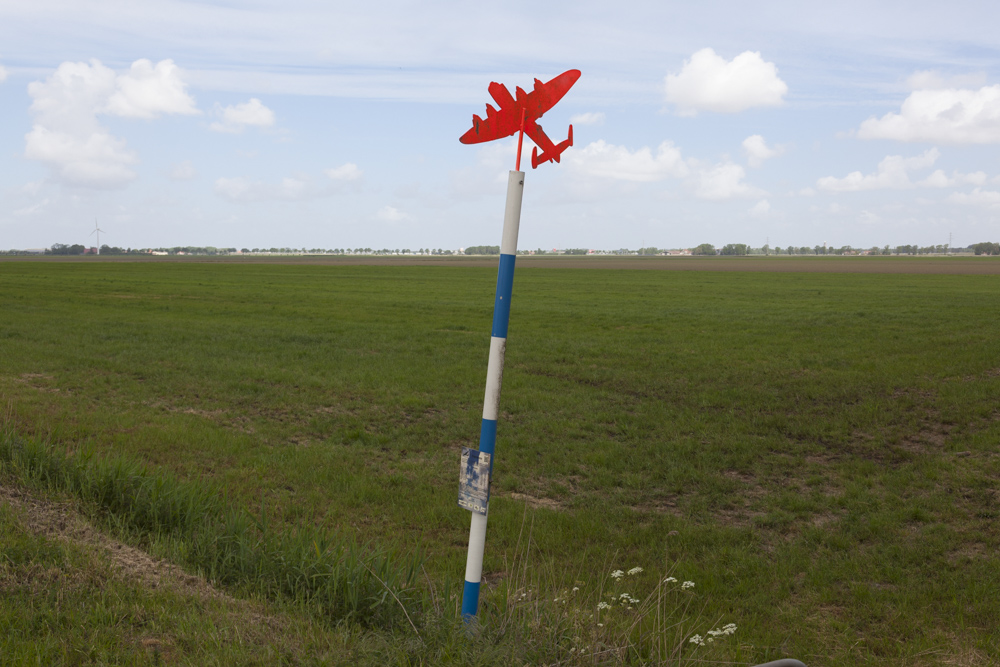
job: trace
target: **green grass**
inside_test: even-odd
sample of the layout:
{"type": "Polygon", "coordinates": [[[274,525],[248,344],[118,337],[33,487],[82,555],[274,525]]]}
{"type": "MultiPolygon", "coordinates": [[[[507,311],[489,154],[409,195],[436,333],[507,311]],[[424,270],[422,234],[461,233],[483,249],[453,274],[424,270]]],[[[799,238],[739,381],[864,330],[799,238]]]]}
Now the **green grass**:
{"type": "MultiPolygon", "coordinates": [[[[819,664],[932,664],[978,656],[1000,661],[1000,530],[997,526],[1000,468],[1000,344],[1000,278],[989,276],[672,272],[522,269],[516,274],[485,569],[488,581],[510,581],[525,500],[545,505],[533,513],[531,566],[552,590],[601,588],[612,569],[644,566],[634,590],[652,591],[665,561],[678,578],[694,580],[702,619],[738,624],[739,658],[750,661],[790,655],[819,664]]],[[[496,270],[450,267],[0,262],[0,394],[10,407],[9,428],[67,449],[123,455],[201,488],[223,489],[233,505],[257,516],[263,503],[278,532],[336,531],[404,553],[422,553],[433,585],[458,587],[463,571],[469,516],[455,505],[459,449],[475,445],[479,426],[496,270]]]]}

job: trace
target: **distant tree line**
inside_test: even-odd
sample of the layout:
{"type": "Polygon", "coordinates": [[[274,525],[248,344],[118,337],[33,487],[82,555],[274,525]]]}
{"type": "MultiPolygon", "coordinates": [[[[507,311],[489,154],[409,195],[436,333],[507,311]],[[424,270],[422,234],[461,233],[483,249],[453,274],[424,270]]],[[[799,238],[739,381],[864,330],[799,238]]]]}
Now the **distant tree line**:
{"type": "MultiPolygon", "coordinates": [[[[911,255],[965,253],[980,255],[1000,255],[1000,242],[982,242],[963,248],[951,248],[948,244],[924,246],[915,245],[876,246],[866,249],[846,245],[837,248],[824,245],[775,247],[766,244],[760,247],[739,243],[729,243],[717,249],[713,244],[703,243],[690,249],[691,254],[699,256],[794,255],[911,255]]],[[[456,251],[445,249],[421,248],[417,250],[361,247],[328,249],[279,247],[261,248],[243,248],[239,251],[234,247],[221,248],[209,246],[178,246],[167,248],[124,249],[116,246],[101,245],[100,255],[131,255],[152,253],[174,255],[188,255],[273,254],[316,255],[423,255],[442,256],[453,255],[456,251]]],[[[546,255],[602,255],[647,256],[668,254],[667,249],[650,246],[635,250],[624,248],[613,250],[591,250],[584,248],[572,248],[561,250],[519,250],[517,254],[546,255]]],[[[85,245],[56,243],[43,251],[47,255],[80,255],[93,253],[94,249],[85,245]]],[[[464,255],[499,255],[500,247],[496,245],[478,245],[464,248],[464,255]]],[[[2,255],[37,254],[42,251],[12,250],[0,251],[2,255]]]]}

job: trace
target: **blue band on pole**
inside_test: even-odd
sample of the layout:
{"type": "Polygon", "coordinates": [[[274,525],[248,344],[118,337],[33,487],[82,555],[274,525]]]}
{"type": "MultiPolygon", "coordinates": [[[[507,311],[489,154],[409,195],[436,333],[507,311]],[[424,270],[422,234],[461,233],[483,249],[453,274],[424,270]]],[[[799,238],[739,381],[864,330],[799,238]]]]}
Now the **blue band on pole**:
{"type": "Polygon", "coordinates": [[[508,254],[500,254],[492,332],[492,336],[500,338],[507,338],[515,262],[515,256],[508,254]]]}
{"type": "Polygon", "coordinates": [[[495,447],[497,432],[497,420],[482,419],[481,432],[479,446],[479,451],[493,455],[495,447]]]}
{"type": "Polygon", "coordinates": [[[464,585],[461,615],[468,620],[476,616],[478,608],[478,601],[480,589],[480,583],[465,581],[464,585]]]}

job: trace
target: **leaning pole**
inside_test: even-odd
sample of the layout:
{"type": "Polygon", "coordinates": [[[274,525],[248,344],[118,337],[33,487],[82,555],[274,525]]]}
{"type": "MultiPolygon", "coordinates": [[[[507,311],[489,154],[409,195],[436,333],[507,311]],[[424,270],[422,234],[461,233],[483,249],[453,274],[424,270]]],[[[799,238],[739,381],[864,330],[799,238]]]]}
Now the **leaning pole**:
{"type": "Polygon", "coordinates": [[[531,158],[533,169],[548,161],[559,162],[562,152],[573,144],[573,132],[570,124],[567,139],[555,145],[546,135],[536,121],[557,103],[580,77],[580,70],[569,70],[545,83],[535,79],[533,90],[529,93],[518,87],[514,97],[503,84],[492,82],[488,89],[500,110],[487,103],[487,119],[474,115],[472,128],[459,139],[463,144],[481,143],[519,134],[515,170],[509,173],[486,383],[478,451],[463,447],[458,505],[472,512],[461,614],[470,623],[477,615],[481,584],[489,503],[489,493],[496,445],[500,398],[511,302],[525,173],[520,170],[523,137],[526,133],[535,144],[531,158]]]}
{"type": "MultiPolygon", "coordinates": [[[[487,480],[491,478],[496,439],[504,361],[508,329],[525,172],[510,170],[509,175],[492,325],[489,356],[479,444],[479,456],[489,454],[487,480]]],[[[471,525],[462,604],[463,617],[470,618],[477,615],[488,515],[488,490],[485,512],[472,511],[471,525]]]]}

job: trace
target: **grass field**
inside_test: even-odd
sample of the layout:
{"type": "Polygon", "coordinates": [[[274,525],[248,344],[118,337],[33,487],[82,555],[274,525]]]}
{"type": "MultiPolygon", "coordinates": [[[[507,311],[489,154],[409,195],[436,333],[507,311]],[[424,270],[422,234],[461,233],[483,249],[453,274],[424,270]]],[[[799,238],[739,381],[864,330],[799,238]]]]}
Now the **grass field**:
{"type": "MultiPolygon", "coordinates": [[[[735,622],[739,630],[711,658],[746,663],[791,655],[815,665],[1000,663],[1000,278],[990,260],[962,259],[984,276],[920,271],[905,258],[871,259],[885,271],[857,273],[858,260],[816,258],[820,272],[788,271],[788,263],[716,264],[726,270],[632,271],[624,264],[602,270],[517,261],[484,577],[499,590],[514,584],[555,597],[576,586],[592,611],[600,595],[652,596],[665,570],[696,585],[684,593],[689,633],[735,622]],[[608,574],[637,566],[645,571],[615,583],[608,574]]],[[[470,517],[456,505],[459,452],[478,438],[496,269],[476,265],[222,262],[0,261],[0,386],[9,434],[53,444],[57,450],[121,456],[181,482],[220,492],[235,507],[259,516],[262,506],[274,530],[344,531],[375,548],[423,556],[422,586],[442,592],[461,584],[470,517]]],[[[246,594],[306,637],[280,654],[289,664],[309,664],[313,655],[334,662],[374,642],[368,633],[407,631],[324,624],[293,605],[246,594]]],[[[39,543],[13,509],[4,509],[2,590],[30,591],[25,553],[91,571],[75,546],[39,543]]],[[[178,619],[160,634],[171,648],[155,659],[199,663],[219,629],[199,637],[178,619]]],[[[152,593],[132,582],[133,605],[181,617],[191,610],[178,601],[150,603],[152,593]]],[[[107,628],[101,645],[134,656],[138,634],[107,628]]],[[[158,555],[178,559],[178,547],[123,531],[120,536],[158,555]]],[[[16,597],[4,596],[7,617],[33,622],[16,597]]],[[[222,653],[220,663],[264,661],[263,655],[222,653]]],[[[7,465],[6,485],[30,484],[7,465]]],[[[228,617],[212,617],[205,628],[227,628],[228,617]]],[[[18,655],[29,656],[33,641],[24,634],[18,655]]],[[[697,646],[686,644],[683,657],[698,659],[697,646]]],[[[393,660],[428,660],[426,651],[393,660]]]]}

